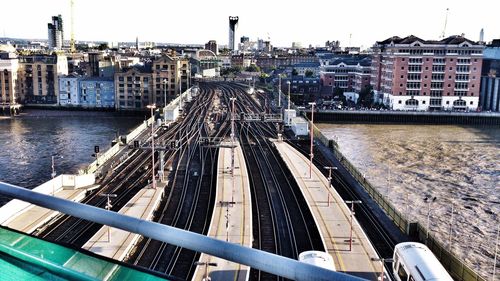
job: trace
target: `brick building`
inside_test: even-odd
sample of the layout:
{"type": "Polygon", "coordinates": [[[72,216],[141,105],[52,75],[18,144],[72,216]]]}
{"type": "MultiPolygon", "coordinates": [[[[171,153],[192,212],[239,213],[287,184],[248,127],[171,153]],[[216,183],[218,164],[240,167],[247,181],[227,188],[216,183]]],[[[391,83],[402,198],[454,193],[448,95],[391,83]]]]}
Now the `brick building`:
{"type": "Polygon", "coordinates": [[[396,36],[377,43],[373,46],[373,54],[371,74],[371,83],[376,93],[376,100],[382,100],[389,107],[396,110],[476,110],[478,106],[482,60],[484,46],[460,36],[452,36],[438,41],[424,40],[414,36],[402,38],[396,36]]]}

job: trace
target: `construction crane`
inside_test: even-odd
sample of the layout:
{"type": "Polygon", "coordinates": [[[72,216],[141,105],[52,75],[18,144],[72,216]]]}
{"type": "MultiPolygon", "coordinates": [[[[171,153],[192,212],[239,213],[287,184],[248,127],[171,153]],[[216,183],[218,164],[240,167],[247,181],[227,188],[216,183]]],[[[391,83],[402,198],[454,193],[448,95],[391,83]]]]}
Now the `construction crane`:
{"type": "Polygon", "coordinates": [[[70,4],[71,22],[71,28],[70,45],[70,51],[71,53],[75,53],[76,52],[74,34],[74,0],[70,0],[70,4]]]}
{"type": "Polygon", "coordinates": [[[443,38],[445,38],[445,33],[447,25],[448,14],[449,12],[449,8],[447,8],[446,11],[444,26],[441,36],[441,38],[445,39],[443,38]]]}

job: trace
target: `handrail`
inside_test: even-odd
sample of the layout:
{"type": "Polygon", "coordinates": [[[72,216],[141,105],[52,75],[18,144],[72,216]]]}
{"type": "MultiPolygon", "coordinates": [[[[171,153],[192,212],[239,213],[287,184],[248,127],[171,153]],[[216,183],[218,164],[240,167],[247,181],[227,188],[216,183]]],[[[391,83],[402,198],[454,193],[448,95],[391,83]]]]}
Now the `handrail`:
{"type": "Polygon", "coordinates": [[[173,227],[124,215],[103,209],[36,192],[0,181],[0,194],[32,203],[36,205],[94,222],[110,226],[149,237],[167,243],[204,253],[234,262],[247,265],[253,268],[294,280],[365,280],[360,278],[343,273],[332,271],[295,260],[259,250],[242,246],[173,227]]]}

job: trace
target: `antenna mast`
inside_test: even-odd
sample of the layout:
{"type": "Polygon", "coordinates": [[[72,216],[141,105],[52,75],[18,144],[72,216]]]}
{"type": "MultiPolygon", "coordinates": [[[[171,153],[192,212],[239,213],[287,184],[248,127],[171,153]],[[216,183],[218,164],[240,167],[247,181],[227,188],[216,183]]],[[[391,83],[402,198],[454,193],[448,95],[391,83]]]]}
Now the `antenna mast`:
{"type": "Polygon", "coordinates": [[[70,45],[70,51],[71,53],[75,53],[76,49],[75,47],[74,30],[74,0],[70,0],[70,4],[71,20],[71,28],[70,45]]]}
{"type": "Polygon", "coordinates": [[[445,33],[447,25],[448,14],[449,12],[449,8],[446,9],[446,14],[445,19],[443,31],[442,30],[441,38],[445,38],[445,33]]]}

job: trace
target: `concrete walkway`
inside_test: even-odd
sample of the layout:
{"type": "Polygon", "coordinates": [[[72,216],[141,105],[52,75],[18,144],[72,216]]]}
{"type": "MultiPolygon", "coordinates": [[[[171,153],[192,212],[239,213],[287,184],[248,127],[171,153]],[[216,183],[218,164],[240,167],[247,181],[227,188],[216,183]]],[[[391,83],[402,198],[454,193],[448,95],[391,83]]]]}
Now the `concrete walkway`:
{"type": "Polygon", "coordinates": [[[328,179],[313,165],[312,168],[312,179],[309,174],[309,159],[284,142],[273,141],[283,159],[294,176],[307,202],[322,236],[325,246],[334,259],[337,271],[343,272],[367,279],[376,281],[380,270],[380,262],[371,261],[371,258],[379,258],[370,242],[354,217],[353,222],[353,239],[351,251],[349,242],[351,229],[350,224],[350,209],[334,189],[329,187],[328,179]]]}
{"type": "MultiPolygon", "coordinates": [[[[10,220],[2,224],[3,225],[16,230],[20,231],[24,233],[31,234],[50,220],[60,213],[56,211],[48,209],[32,204],[27,208],[17,215],[10,220]]],[[[55,196],[61,198],[77,202],[81,201],[85,196],[86,190],[82,189],[70,190],[60,189],[56,191],[55,196]]]]}
{"type": "MultiPolygon", "coordinates": [[[[126,258],[139,238],[139,234],[132,233],[107,226],[103,226],[82,248],[103,256],[122,261],[126,258]]],[[[119,213],[130,216],[140,218],[144,220],[151,220],[154,212],[161,200],[165,187],[165,183],[158,183],[156,190],[149,187],[141,189],[119,212],[119,213]]]]}
{"type": "MultiPolygon", "coordinates": [[[[241,147],[238,144],[235,149],[234,162],[235,167],[234,174],[234,182],[231,173],[231,148],[220,148],[219,153],[218,167],[216,203],[208,236],[218,239],[245,246],[252,247],[252,217],[250,188],[247,171],[241,147]]],[[[212,280],[223,280],[246,281],[249,275],[249,267],[215,257],[202,254],[200,258],[201,262],[217,263],[217,266],[209,266],[207,269],[212,280]]],[[[205,266],[199,265],[197,268],[192,280],[198,281],[203,280],[205,272],[205,266]]],[[[230,147],[230,142],[222,144],[230,147]]]]}

